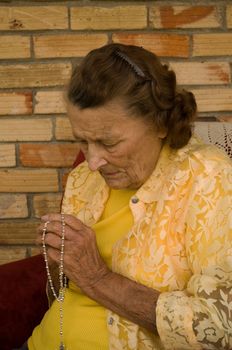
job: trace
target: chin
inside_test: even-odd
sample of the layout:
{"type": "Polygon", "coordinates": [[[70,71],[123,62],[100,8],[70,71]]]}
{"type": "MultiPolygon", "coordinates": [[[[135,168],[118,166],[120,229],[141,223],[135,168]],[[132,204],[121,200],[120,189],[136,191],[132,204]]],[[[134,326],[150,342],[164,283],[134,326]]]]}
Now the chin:
{"type": "Polygon", "coordinates": [[[114,189],[124,189],[128,188],[128,186],[125,182],[121,181],[111,180],[105,180],[107,185],[111,188],[114,189]]]}
{"type": "Polygon", "coordinates": [[[113,180],[105,179],[106,183],[110,188],[118,190],[121,189],[138,189],[140,186],[136,184],[134,184],[128,181],[124,180],[113,180]]]}
{"type": "Polygon", "coordinates": [[[106,183],[110,188],[115,189],[121,189],[128,188],[129,184],[129,182],[127,178],[120,176],[103,176],[104,179],[106,183]]]}
{"type": "Polygon", "coordinates": [[[136,183],[132,182],[130,178],[124,174],[118,174],[110,176],[109,174],[109,176],[101,174],[103,177],[106,183],[110,188],[115,189],[137,189],[141,186],[136,183]]]}

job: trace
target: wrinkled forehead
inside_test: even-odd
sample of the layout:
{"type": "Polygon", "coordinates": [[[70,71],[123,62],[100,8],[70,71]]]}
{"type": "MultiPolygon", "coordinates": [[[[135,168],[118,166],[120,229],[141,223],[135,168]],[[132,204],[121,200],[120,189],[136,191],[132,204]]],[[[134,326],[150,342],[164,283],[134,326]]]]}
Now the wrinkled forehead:
{"type": "Polygon", "coordinates": [[[87,137],[96,139],[97,138],[108,138],[119,137],[123,135],[136,133],[143,128],[147,127],[144,123],[140,118],[134,118],[124,107],[119,104],[108,104],[103,106],[92,108],[88,108],[82,109],[69,103],[67,107],[68,114],[75,136],[80,137],[84,134],[87,137]]]}
{"type": "Polygon", "coordinates": [[[67,110],[68,116],[72,121],[76,121],[80,123],[89,121],[93,124],[101,124],[103,127],[108,128],[113,124],[119,123],[123,124],[128,123],[133,119],[135,119],[133,115],[124,105],[111,102],[102,106],[93,107],[89,108],[81,108],[78,106],[71,103],[67,103],[67,110]]]}

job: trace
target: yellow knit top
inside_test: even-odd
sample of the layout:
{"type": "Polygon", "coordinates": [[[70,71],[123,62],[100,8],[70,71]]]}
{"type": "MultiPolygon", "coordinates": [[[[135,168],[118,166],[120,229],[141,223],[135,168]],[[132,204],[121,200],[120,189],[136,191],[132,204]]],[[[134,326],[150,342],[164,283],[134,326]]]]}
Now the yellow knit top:
{"type": "MultiPolygon", "coordinates": [[[[67,288],[63,307],[64,319],[63,325],[64,341],[68,350],[105,350],[109,348],[108,339],[108,334],[106,322],[106,309],[88,297],[70,280],[68,290],[67,288]]],[[[112,248],[115,242],[127,233],[133,224],[133,218],[129,206],[130,197],[137,191],[133,190],[114,190],[112,189],[103,214],[99,222],[92,227],[95,232],[99,251],[109,268],[111,268],[112,248]]],[[[34,330],[32,335],[28,341],[29,350],[55,350],[59,348],[59,305],[57,301],[54,301],[51,307],[46,313],[42,321],[34,330]]]]}

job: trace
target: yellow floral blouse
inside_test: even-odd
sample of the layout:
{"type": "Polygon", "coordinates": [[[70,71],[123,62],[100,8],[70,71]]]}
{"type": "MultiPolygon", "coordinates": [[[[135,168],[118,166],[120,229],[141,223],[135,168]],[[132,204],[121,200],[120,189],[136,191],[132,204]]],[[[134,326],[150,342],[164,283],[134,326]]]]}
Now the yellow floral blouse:
{"type": "MultiPolygon", "coordinates": [[[[232,178],[232,165],[230,160],[214,146],[207,146],[192,138],[188,145],[179,150],[171,150],[166,144],[163,148],[155,170],[146,182],[136,193],[129,203],[134,219],[134,223],[127,235],[113,246],[112,270],[118,273],[161,292],[156,309],[158,336],[150,332],[110,311],[106,319],[109,335],[109,350],[162,350],[232,349],[232,178]]],[[[72,171],[68,179],[63,204],[64,212],[75,215],[87,225],[91,226],[100,219],[109,193],[108,187],[98,172],[90,172],[85,161],[72,171]]]]}

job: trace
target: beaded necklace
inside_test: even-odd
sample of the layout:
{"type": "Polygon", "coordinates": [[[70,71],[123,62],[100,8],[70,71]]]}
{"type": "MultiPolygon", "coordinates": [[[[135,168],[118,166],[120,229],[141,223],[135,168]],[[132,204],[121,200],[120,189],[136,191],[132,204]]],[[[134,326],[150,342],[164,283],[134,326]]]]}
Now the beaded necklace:
{"type": "Polygon", "coordinates": [[[60,342],[59,349],[57,350],[67,350],[67,349],[64,343],[63,328],[63,305],[65,294],[65,293],[67,286],[67,278],[64,274],[64,250],[65,228],[65,222],[64,215],[65,214],[61,213],[61,250],[60,254],[59,273],[59,294],[56,293],[53,283],[49,267],[48,260],[45,238],[47,231],[47,226],[49,223],[49,221],[45,222],[42,234],[42,246],[45,263],[46,271],[47,273],[48,283],[55,298],[58,301],[59,305],[59,323],[60,329],[59,333],[60,337],[60,342]]]}

